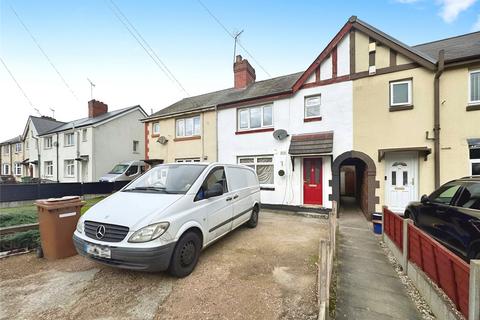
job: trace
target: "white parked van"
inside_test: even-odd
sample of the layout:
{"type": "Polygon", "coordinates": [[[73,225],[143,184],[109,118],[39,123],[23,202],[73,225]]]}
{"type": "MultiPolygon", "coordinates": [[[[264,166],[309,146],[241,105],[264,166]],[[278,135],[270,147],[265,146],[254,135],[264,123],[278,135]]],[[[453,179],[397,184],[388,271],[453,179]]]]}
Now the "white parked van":
{"type": "Polygon", "coordinates": [[[78,253],[99,262],[122,268],[152,271],[168,270],[174,276],[183,277],[191,273],[197,262],[201,250],[230,231],[244,224],[253,229],[257,224],[260,205],[260,188],[256,172],[247,166],[223,164],[184,163],[180,164],[163,164],[155,167],[117,192],[93,206],[79,220],[73,239],[78,253]]]}
{"type": "Polygon", "coordinates": [[[145,172],[145,166],[146,164],[142,161],[128,161],[130,162],[125,162],[117,164],[111,171],[104,175],[98,180],[101,182],[105,182],[126,181],[130,181],[136,178],[145,172]]]}

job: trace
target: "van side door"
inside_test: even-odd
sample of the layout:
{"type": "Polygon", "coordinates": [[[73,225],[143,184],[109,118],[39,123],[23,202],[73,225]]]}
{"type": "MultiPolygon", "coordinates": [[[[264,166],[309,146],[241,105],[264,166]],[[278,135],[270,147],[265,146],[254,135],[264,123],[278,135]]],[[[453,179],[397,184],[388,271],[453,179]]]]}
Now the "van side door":
{"type": "Polygon", "coordinates": [[[253,196],[255,185],[251,182],[256,180],[253,172],[247,169],[233,166],[227,168],[228,182],[233,194],[233,222],[232,229],[237,227],[250,219],[251,214],[255,200],[253,196]]]}
{"type": "Polygon", "coordinates": [[[231,217],[232,219],[233,210],[232,203],[233,197],[228,188],[225,170],[223,166],[213,167],[206,177],[194,200],[198,210],[202,211],[206,217],[207,243],[217,238],[230,231],[232,226],[231,217]],[[224,194],[208,198],[205,197],[205,192],[216,184],[222,184],[224,194]]]}

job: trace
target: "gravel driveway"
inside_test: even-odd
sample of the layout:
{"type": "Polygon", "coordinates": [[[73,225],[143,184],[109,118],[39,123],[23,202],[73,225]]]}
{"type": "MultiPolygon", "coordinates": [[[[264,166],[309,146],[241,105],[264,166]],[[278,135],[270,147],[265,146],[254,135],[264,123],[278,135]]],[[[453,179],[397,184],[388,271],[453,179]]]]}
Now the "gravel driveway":
{"type": "Polygon", "coordinates": [[[78,256],[52,262],[37,258],[32,254],[0,259],[0,319],[225,319],[316,319],[316,265],[319,238],[326,237],[325,220],[261,211],[259,224],[256,229],[239,228],[204,251],[194,272],[184,279],[173,278],[164,273],[151,274],[122,270],[100,265],[78,256]]]}

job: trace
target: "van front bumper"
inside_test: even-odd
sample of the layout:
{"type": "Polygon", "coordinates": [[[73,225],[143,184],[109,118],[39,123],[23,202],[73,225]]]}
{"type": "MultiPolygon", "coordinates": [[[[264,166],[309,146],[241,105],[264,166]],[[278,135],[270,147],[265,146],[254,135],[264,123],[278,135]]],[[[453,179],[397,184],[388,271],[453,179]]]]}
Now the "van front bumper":
{"type": "Polygon", "coordinates": [[[175,242],[170,243],[162,246],[150,248],[132,248],[109,246],[111,253],[111,259],[94,256],[86,252],[86,244],[99,245],[94,243],[91,243],[73,234],[73,241],[76,249],[79,254],[99,263],[120,268],[144,271],[163,271],[168,268],[175,246],[175,242]]]}

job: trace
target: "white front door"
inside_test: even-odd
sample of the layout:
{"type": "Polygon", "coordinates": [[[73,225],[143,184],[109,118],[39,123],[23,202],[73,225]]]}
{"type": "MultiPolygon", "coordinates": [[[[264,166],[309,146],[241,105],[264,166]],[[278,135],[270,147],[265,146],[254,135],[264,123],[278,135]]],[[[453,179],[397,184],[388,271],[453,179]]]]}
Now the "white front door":
{"type": "Polygon", "coordinates": [[[386,168],[385,172],[386,176],[385,186],[386,196],[386,205],[394,212],[403,214],[405,209],[409,202],[418,200],[418,194],[417,190],[418,180],[418,155],[415,151],[410,153],[390,153],[386,154],[385,161],[386,168]]]}

